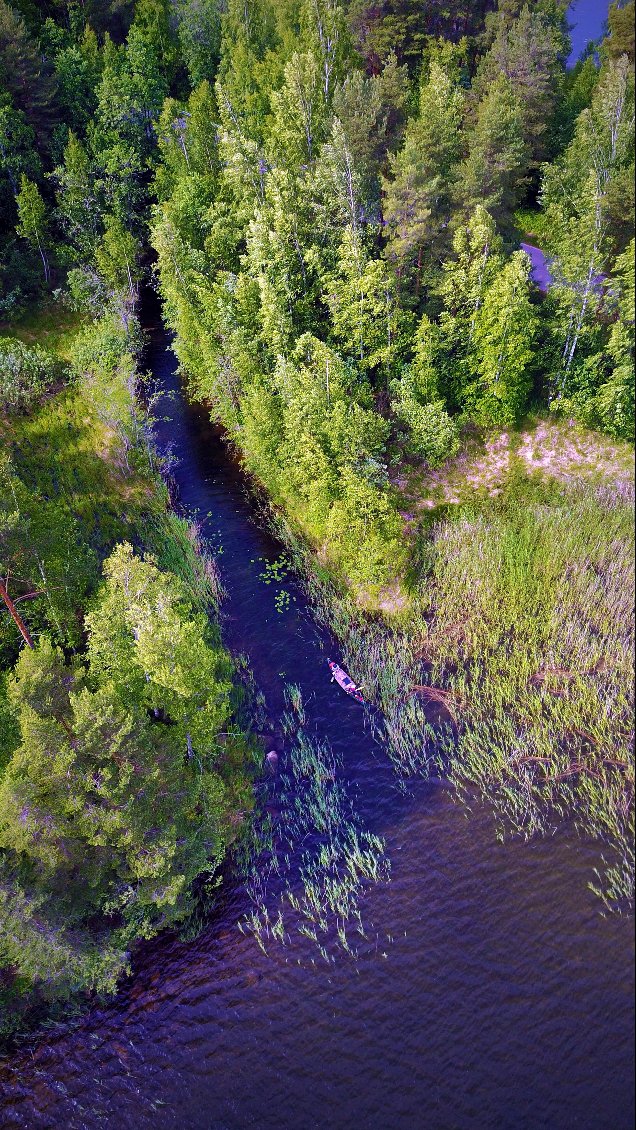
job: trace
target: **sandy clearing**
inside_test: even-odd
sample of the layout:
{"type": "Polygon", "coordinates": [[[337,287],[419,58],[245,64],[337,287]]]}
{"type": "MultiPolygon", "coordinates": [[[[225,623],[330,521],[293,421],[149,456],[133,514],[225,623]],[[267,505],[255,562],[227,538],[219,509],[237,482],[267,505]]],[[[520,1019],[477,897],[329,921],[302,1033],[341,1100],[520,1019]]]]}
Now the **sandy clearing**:
{"type": "Polygon", "coordinates": [[[596,433],[580,429],[573,421],[553,421],[543,419],[534,427],[515,433],[504,431],[476,436],[468,436],[464,446],[458,455],[436,470],[423,465],[400,469],[392,483],[404,494],[406,506],[402,512],[407,528],[415,521],[415,512],[467,501],[476,494],[494,497],[500,494],[509,475],[522,470],[547,482],[552,480],[564,483],[573,483],[582,479],[596,479],[623,495],[632,488],[634,481],[634,453],[631,445],[612,441],[596,433]]]}

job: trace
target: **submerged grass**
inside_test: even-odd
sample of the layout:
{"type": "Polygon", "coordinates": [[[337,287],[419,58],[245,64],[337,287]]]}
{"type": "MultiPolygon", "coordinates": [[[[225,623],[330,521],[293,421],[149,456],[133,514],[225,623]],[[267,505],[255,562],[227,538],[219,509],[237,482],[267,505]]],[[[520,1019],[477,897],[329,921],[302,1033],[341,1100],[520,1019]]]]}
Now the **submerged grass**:
{"type": "Polygon", "coordinates": [[[242,932],[252,933],[265,953],[269,942],[288,944],[294,934],[310,939],[326,962],[333,963],[337,949],[355,957],[358,952],[351,933],[365,938],[360,901],[368,884],[389,881],[390,865],[382,839],[361,827],[343,783],[338,778],[338,764],[329,746],[306,734],[304,709],[298,686],[286,687],[288,708],[282,721],[290,746],[280,778],[280,813],[275,825],[267,815],[262,829],[253,841],[256,850],[248,864],[247,890],[253,906],[238,924],[242,932]]]}

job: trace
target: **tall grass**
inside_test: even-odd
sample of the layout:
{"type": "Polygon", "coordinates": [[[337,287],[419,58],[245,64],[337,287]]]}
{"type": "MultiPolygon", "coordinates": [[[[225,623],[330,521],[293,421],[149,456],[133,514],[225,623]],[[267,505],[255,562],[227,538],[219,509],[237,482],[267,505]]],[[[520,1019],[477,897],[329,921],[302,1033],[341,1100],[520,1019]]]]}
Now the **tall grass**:
{"type": "Polygon", "coordinates": [[[13,321],[0,323],[0,337],[9,336],[18,338],[27,345],[40,345],[63,361],[70,361],[74,339],[86,320],[84,315],[76,312],[59,302],[50,301],[31,306],[13,321]]]}
{"type": "Polygon", "coordinates": [[[515,483],[499,499],[457,508],[428,524],[420,536],[425,545],[408,620],[399,629],[360,615],[349,596],[318,569],[279,518],[276,527],[303,572],[316,613],[338,636],[347,665],[377,708],[373,723],[401,777],[434,771],[448,776],[467,805],[477,793],[487,797],[498,817],[499,835],[514,832],[527,837],[572,825],[606,845],[593,888],[613,907],[634,899],[633,612],[633,502],[630,491],[591,483],[554,490],[528,480],[515,483]]]}
{"type": "MultiPolygon", "coordinates": [[[[609,491],[590,487],[570,491],[548,507],[538,502],[517,506],[513,498],[488,513],[467,511],[455,522],[442,522],[433,533],[437,558],[429,584],[422,596],[422,656],[427,660],[429,681],[449,689],[461,704],[456,735],[442,744],[450,776],[465,797],[478,787],[508,824],[525,835],[552,830],[566,819],[610,844],[619,860],[630,861],[634,795],[632,655],[634,642],[632,525],[631,506],[609,491]]],[[[633,875],[623,866],[619,882],[614,865],[608,864],[607,883],[617,897],[633,897],[633,875]]]]}

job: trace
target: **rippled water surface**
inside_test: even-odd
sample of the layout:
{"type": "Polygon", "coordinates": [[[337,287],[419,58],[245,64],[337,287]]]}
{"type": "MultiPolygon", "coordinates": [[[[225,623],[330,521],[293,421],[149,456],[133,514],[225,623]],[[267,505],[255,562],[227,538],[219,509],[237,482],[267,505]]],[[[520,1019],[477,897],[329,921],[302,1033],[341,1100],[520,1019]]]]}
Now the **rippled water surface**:
{"type": "MultiPolygon", "coordinates": [[[[273,590],[258,575],[281,551],[253,522],[242,482],[201,411],[188,408],[178,395],[163,407],[172,419],[159,425],[161,442],[172,442],[180,461],[175,473],[183,505],[206,516],[206,532],[223,547],[220,563],[226,590],[224,635],[233,649],[247,652],[273,718],[280,714],[284,678],[302,686],[311,731],[329,740],[341,759],[345,783],[366,828],[385,837],[392,866],[391,882],[370,887],[361,906],[366,933],[356,961],[343,954],[331,965],[300,940],[265,954],[235,926],[247,904],[245,890],[235,881],[203,934],[187,944],[168,937],[153,941],[137,957],[134,975],[115,1000],[71,1025],[47,1034],[0,1065],[4,1125],[10,1127],[129,1128],[305,1128],[600,1127],[616,1130],[633,1125],[633,924],[622,918],[604,918],[586,885],[598,860],[595,847],[566,836],[533,844],[496,843],[491,817],[480,809],[467,816],[441,783],[418,782],[406,796],[397,789],[392,768],[365,728],[363,711],[329,683],[325,660],[332,645],[312,622],[298,591],[288,611],[276,611],[273,590]]],[[[157,327],[148,361],[167,389],[179,388],[164,333],[157,327]]]]}

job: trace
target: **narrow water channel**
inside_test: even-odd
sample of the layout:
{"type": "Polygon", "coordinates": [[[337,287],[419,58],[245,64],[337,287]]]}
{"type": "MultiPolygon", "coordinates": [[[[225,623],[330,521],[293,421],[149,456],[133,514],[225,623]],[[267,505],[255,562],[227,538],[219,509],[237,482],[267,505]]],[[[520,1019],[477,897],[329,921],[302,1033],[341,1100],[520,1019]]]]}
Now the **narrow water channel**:
{"type": "Polygon", "coordinates": [[[239,881],[228,890],[206,929],[191,943],[161,937],[139,953],[132,977],[112,1003],[40,1038],[0,1066],[4,1126],[176,1130],[311,1130],[405,1130],[413,1128],[605,1128],[617,1130],[633,1125],[633,926],[627,919],[602,916],[587,883],[597,859],[596,848],[566,835],[534,844],[496,843],[491,818],[480,809],[467,816],[442,784],[417,783],[406,795],[398,790],[388,757],[371,741],[362,710],[329,682],[325,658],[334,645],[312,621],[299,590],[285,584],[295,600],[278,612],[274,587],[262,583],[263,567],[282,551],[255,523],[244,483],[202,411],[189,407],[181,396],[167,334],[156,325],[147,362],[172,398],[164,400],[158,438],[179,458],[174,474],[182,505],[204,520],[205,534],[223,548],[219,563],[225,588],[224,635],[230,648],[247,654],[273,720],[281,714],[285,679],[301,686],[311,731],[332,744],[364,827],[385,838],[393,873],[390,881],[369,887],[362,909],[368,935],[356,961],[344,954],[329,965],[300,945],[272,946],[267,957],[236,927],[248,899],[239,881]]]}

